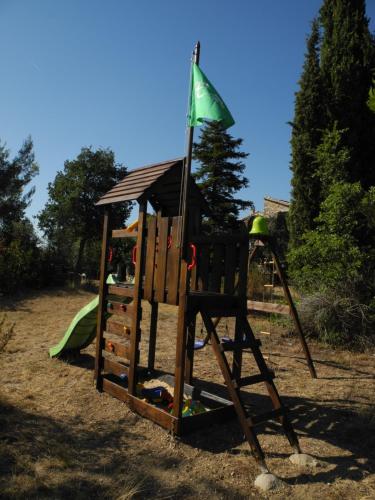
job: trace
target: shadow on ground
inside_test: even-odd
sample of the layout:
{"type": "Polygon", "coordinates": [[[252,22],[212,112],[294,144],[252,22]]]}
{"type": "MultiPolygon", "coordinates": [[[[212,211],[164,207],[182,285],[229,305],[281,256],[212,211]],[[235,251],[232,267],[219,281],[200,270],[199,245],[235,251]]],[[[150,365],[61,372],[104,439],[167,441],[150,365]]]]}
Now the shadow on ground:
{"type": "Polygon", "coordinates": [[[57,286],[48,288],[38,289],[25,289],[11,295],[4,294],[0,296],[0,308],[1,312],[13,311],[24,312],[32,312],[31,306],[25,306],[28,301],[35,299],[45,298],[47,300],[50,298],[79,295],[85,292],[96,293],[96,287],[89,285],[85,285],[74,287],[68,287],[62,288],[57,286]]]}
{"type": "MultiPolygon", "coordinates": [[[[130,447],[147,438],[135,433],[134,423],[138,420],[137,416],[110,423],[104,421],[89,430],[76,418],[62,423],[50,418],[17,408],[5,402],[0,402],[0,445],[2,451],[0,457],[0,498],[38,499],[123,498],[192,498],[199,494],[215,491],[222,498],[230,498],[233,491],[219,485],[208,479],[198,479],[193,487],[189,484],[174,484],[165,480],[165,476],[171,469],[180,466],[180,459],[174,455],[168,454],[168,450],[155,450],[154,454],[146,453],[134,464],[128,451],[130,447]]],[[[240,499],[246,497],[235,495],[240,499]]]]}
{"type": "MultiPolygon", "coordinates": [[[[312,476],[300,474],[286,482],[293,484],[302,484],[306,482],[333,482],[336,478],[355,480],[363,479],[364,475],[375,472],[375,410],[374,405],[369,404],[366,410],[360,413],[342,408],[342,401],[333,399],[322,403],[306,398],[282,396],[283,403],[290,409],[290,418],[297,435],[316,439],[347,451],[349,456],[325,456],[317,457],[328,464],[335,465],[312,476]]],[[[184,442],[195,447],[200,447],[213,453],[219,453],[225,451],[236,454],[243,451],[235,448],[245,439],[237,421],[231,421],[224,424],[214,426],[208,430],[201,430],[184,438],[184,442]]],[[[271,409],[269,398],[263,395],[246,393],[244,399],[253,415],[260,414],[271,409]]],[[[275,422],[270,422],[257,427],[257,434],[283,434],[282,426],[275,422]]],[[[227,398],[226,389],[220,385],[208,382],[199,384],[207,391],[227,398]]],[[[267,456],[286,458],[293,452],[285,436],[285,454],[278,455],[274,453],[267,456]]],[[[346,403],[351,404],[350,399],[346,403]]]]}
{"type": "MultiPolygon", "coordinates": [[[[375,471],[375,409],[373,404],[368,404],[367,409],[357,412],[342,407],[342,400],[326,400],[322,403],[306,398],[282,396],[285,405],[291,410],[290,417],[298,436],[304,436],[316,439],[347,451],[349,456],[324,456],[316,457],[335,467],[324,468],[313,476],[309,475],[299,474],[287,481],[293,484],[303,484],[307,482],[332,482],[337,479],[361,480],[365,475],[375,471]]],[[[238,446],[244,442],[244,436],[238,423],[235,419],[228,422],[216,425],[194,432],[183,437],[181,441],[193,447],[215,453],[245,454],[251,457],[250,450],[239,450],[238,446]]],[[[254,415],[267,411],[271,409],[269,398],[263,395],[248,392],[243,394],[245,402],[254,415]]],[[[226,388],[220,384],[204,381],[195,381],[196,386],[213,394],[228,398],[226,388]]],[[[282,435],[282,428],[278,423],[270,422],[257,427],[258,434],[282,435]]],[[[73,365],[88,369],[93,369],[94,357],[85,354],[71,361],[73,365]]],[[[272,454],[268,456],[287,458],[292,451],[285,436],[285,455],[272,454]]],[[[352,372],[356,374],[359,380],[364,376],[368,378],[373,378],[370,373],[353,368],[352,372]]],[[[333,366],[341,369],[344,366],[333,362],[333,366]]],[[[346,399],[345,404],[356,403],[346,399]]]]}

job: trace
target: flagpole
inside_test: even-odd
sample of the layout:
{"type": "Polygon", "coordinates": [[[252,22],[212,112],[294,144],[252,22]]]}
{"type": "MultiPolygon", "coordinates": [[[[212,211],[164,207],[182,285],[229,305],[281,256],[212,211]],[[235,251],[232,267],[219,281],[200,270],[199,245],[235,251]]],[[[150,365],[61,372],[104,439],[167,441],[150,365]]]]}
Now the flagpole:
{"type": "MultiPolygon", "coordinates": [[[[180,253],[183,258],[186,258],[187,241],[188,213],[188,201],[189,181],[191,172],[192,152],[193,143],[194,127],[188,126],[187,129],[187,145],[186,156],[183,168],[182,177],[183,175],[181,190],[182,188],[182,204],[181,213],[182,221],[181,238],[180,253]]],[[[199,65],[200,55],[200,43],[198,40],[193,51],[192,61],[192,65],[195,64],[199,65]]],[[[190,89],[190,95],[194,90],[195,89],[190,89]]]]}

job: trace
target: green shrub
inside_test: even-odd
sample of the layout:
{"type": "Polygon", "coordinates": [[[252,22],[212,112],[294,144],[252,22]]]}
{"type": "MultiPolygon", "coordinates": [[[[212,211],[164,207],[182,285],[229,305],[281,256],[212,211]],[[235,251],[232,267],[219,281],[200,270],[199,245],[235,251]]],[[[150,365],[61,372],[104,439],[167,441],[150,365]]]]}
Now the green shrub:
{"type": "Polygon", "coordinates": [[[290,274],[302,297],[301,306],[301,315],[304,321],[305,329],[322,340],[335,345],[343,345],[362,346],[373,342],[375,325],[375,188],[365,191],[359,183],[349,183],[339,182],[331,186],[328,196],[322,204],[320,215],[316,218],[317,225],[316,230],[305,232],[302,244],[288,253],[290,274]]]}
{"type": "Polygon", "coordinates": [[[302,291],[315,291],[324,288],[337,288],[344,282],[350,280],[361,280],[361,276],[373,276],[375,267],[375,233],[374,229],[375,189],[365,192],[358,183],[337,183],[332,185],[329,194],[321,207],[321,213],[316,220],[317,226],[316,230],[306,232],[303,237],[303,241],[300,246],[291,250],[288,255],[289,269],[293,281],[302,291]]]}
{"type": "Polygon", "coordinates": [[[299,314],[306,333],[317,338],[322,341],[337,346],[344,345],[362,349],[375,344],[375,299],[366,304],[362,302],[362,297],[366,295],[363,291],[363,283],[344,282],[339,288],[326,288],[302,297],[299,306],[299,314]]]}

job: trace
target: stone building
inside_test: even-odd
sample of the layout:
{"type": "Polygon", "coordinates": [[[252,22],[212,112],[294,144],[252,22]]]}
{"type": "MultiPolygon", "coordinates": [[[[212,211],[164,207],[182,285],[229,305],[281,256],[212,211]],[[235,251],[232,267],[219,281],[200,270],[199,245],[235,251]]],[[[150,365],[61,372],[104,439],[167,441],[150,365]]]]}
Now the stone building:
{"type": "Polygon", "coordinates": [[[267,218],[274,216],[281,212],[288,212],[290,206],[290,202],[283,200],[276,199],[265,195],[264,200],[264,204],[263,215],[267,218]]]}

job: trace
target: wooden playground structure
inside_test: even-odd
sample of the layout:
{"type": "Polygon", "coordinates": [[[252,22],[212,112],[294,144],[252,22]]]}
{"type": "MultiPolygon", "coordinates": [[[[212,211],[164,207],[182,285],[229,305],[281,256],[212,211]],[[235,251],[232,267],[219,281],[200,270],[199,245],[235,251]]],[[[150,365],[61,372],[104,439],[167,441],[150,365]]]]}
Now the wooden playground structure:
{"type": "Polygon", "coordinates": [[[249,249],[249,234],[245,225],[235,233],[204,236],[201,231],[202,216],[210,211],[191,175],[184,173],[184,158],[134,169],[96,203],[104,208],[104,216],[96,345],[95,378],[96,387],[127,403],[135,412],[155,422],[174,434],[180,436],[194,429],[230,418],[236,414],[254,457],[262,470],[267,470],[264,454],[254,429],[258,424],[274,419],[279,421],[294,451],[300,453],[298,440],[290,422],[287,410],[280,398],[273,380],[276,375],[267,366],[260,349],[261,343],[254,335],[247,318],[247,280],[249,249]],[[173,400],[169,412],[140,397],[137,391],[137,383],[147,377],[156,378],[162,375],[154,368],[157,337],[158,305],[165,303],[178,307],[178,319],[175,344],[175,371],[167,378],[174,389],[173,400]],[[194,355],[197,344],[195,337],[196,318],[200,313],[207,332],[206,340],[201,347],[211,348],[221,370],[229,396],[227,400],[194,387],[194,355]],[[130,238],[137,238],[132,254],[135,267],[134,283],[106,284],[111,238],[130,238]],[[137,232],[111,227],[111,205],[137,200],[139,207],[137,232]],[[252,414],[242,401],[241,388],[264,382],[272,405],[272,410],[262,414],[252,414]],[[140,366],[142,300],[150,302],[151,310],[147,366],[140,366]],[[184,394],[201,401],[209,411],[183,417],[184,394]],[[233,339],[220,339],[216,328],[220,317],[234,318],[235,326],[233,339]],[[256,373],[242,374],[242,359],[245,354],[254,356],[256,373]],[[183,175],[189,187],[186,203],[189,212],[180,214],[183,175]],[[151,216],[147,212],[148,203],[156,213],[151,216]],[[186,249],[182,248],[184,231],[186,236],[186,249]],[[116,341],[109,340],[108,334],[116,335],[116,341]],[[108,316],[109,312],[118,319],[108,316]]]}

